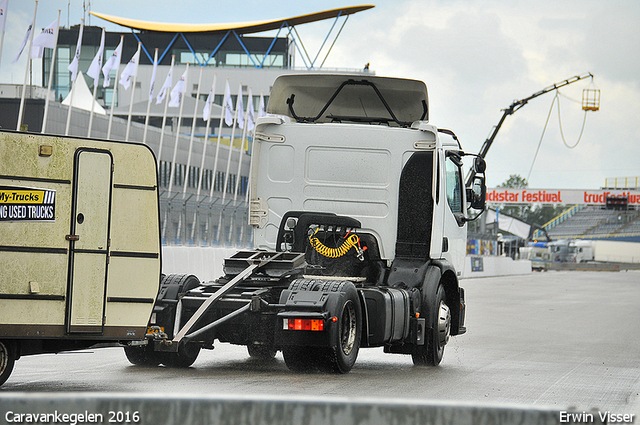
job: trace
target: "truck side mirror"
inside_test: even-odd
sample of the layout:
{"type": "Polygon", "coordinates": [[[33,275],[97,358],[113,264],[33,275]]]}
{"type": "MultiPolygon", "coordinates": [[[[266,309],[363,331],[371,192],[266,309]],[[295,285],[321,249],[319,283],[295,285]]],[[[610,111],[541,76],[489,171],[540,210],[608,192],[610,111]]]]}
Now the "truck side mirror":
{"type": "Polygon", "coordinates": [[[476,156],[474,162],[474,169],[476,173],[483,174],[486,170],[486,162],[482,157],[478,156],[476,156]]]}
{"type": "Polygon", "coordinates": [[[485,180],[484,176],[475,176],[471,187],[467,189],[467,198],[470,202],[470,207],[477,210],[484,210],[486,202],[486,187],[485,180]]]}

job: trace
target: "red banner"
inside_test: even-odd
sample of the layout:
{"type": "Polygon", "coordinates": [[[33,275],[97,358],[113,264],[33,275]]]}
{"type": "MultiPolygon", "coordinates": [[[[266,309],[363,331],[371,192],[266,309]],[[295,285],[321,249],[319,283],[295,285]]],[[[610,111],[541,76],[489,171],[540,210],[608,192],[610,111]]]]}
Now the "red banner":
{"type": "Polygon", "coordinates": [[[487,188],[487,202],[492,203],[515,204],[527,204],[531,203],[550,204],[575,204],[606,205],[607,198],[626,198],[628,205],[640,205],[640,191],[636,190],[610,190],[612,189],[594,190],[562,189],[534,189],[526,188],[522,189],[502,188],[487,188]]]}

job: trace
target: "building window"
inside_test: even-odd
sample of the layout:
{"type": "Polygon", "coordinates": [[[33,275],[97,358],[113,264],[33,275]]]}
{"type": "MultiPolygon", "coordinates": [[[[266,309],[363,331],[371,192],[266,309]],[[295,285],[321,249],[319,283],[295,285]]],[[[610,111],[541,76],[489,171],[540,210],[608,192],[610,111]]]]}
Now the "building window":
{"type": "Polygon", "coordinates": [[[185,183],[184,182],[186,171],[186,165],[182,164],[177,164],[174,171],[174,185],[181,186],[185,183]]]}
{"type": "Polygon", "coordinates": [[[236,181],[236,175],[234,174],[229,174],[227,181],[227,185],[226,192],[230,194],[234,194],[235,193],[236,181]]]}
{"type": "Polygon", "coordinates": [[[216,174],[214,186],[214,190],[218,192],[222,192],[223,190],[225,177],[225,173],[219,170],[216,174]]]}
{"type": "Polygon", "coordinates": [[[167,187],[169,184],[170,175],[171,171],[171,163],[166,161],[160,161],[159,170],[159,183],[161,187],[167,187]]]}
{"type": "Polygon", "coordinates": [[[197,188],[199,180],[199,177],[200,171],[199,167],[192,166],[191,165],[189,169],[188,182],[188,187],[193,188],[197,188]]]}
{"type": "MultiPolygon", "coordinates": [[[[184,64],[189,63],[193,65],[197,63],[204,65],[209,58],[211,52],[207,52],[201,51],[195,53],[195,59],[194,54],[190,51],[182,51],[179,55],[179,63],[184,64]]],[[[209,61],[209,65],[215,65],[215,61],[213,59],[209,61]]]]}
{"type": "Polygon", "coordinates": [[[248,187],[248,177],[246,176],[241,176],[240,181],[240,186],[238,190],[238,194],[243,196],[246,195],[248,187]]]}

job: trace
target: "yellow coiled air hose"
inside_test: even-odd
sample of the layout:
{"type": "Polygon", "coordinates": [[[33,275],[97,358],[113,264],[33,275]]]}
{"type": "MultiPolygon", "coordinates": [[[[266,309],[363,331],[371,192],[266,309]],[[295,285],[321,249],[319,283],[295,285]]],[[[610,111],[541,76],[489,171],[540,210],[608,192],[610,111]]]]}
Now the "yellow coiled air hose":
{"type": "Polygon", "coordinates": [[[333,248],[328,247],[321,242],[315,235],[319,229],[318,227],[313,234],[309,236],[309,241],[311,246],[320,254],[326,257],[333,258],[338,258],[343,256],[353,247],[357,247],[359,243],[359,237],[356,233],[352,234],[345,239],[339,247],[333,248]]]}

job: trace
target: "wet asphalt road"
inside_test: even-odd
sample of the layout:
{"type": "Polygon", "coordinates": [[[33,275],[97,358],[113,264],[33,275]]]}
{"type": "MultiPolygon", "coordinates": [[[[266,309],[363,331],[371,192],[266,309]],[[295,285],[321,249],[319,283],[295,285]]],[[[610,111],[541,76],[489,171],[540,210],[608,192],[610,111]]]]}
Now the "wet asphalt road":
{"type": "Polygon", "coordinates": [[[503,403],[547,407],[608,410],[615,413],[636,413],[640,404],[640,272],[546,272],[523,276],[463,280],[467,301],[467,334],[452,339],[446,349],[443,363],[437,368],[414,367],[409,356],[384,354],[381,349],[362,349],[353,370],[348,375],[302,374],[289,372],[279,353],[273,361],[262,363],[249,358],[245,348],[219,343],[213,351],[203,351],[190,369],[149,368],[129,365],[121,348],[106,348],[53,355],[41,355],[25,357],[16,362],[13,374],[0,389],[0,395],[10,392],[117,392],[213,395],[219,394],[371,397],[390,399],[444,400],[478,403],[503,403]]]}

